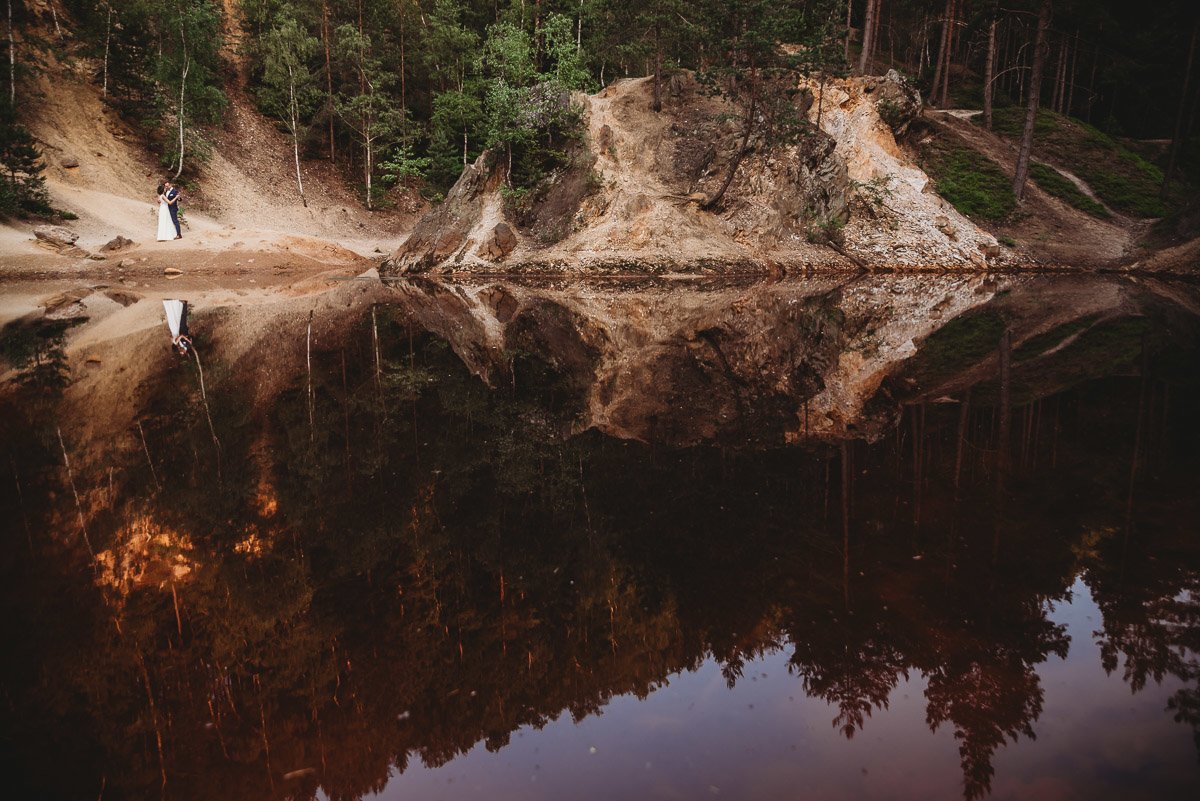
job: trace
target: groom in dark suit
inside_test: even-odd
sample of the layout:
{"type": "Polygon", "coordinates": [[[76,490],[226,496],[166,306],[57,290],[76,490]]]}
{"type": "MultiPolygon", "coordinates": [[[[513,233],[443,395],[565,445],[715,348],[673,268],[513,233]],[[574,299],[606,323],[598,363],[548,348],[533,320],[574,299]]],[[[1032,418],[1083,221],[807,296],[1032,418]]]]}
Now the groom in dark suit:
{"type": "Polygon", "coordinates": [[[181,228],[178,216],[178,202],[180,195],[180,191],[169,179],[165,183],[167,190],[165,195],[168,205],[170,216],[177,233],[176,239],[181,239],[182,235],[181,228]]]}

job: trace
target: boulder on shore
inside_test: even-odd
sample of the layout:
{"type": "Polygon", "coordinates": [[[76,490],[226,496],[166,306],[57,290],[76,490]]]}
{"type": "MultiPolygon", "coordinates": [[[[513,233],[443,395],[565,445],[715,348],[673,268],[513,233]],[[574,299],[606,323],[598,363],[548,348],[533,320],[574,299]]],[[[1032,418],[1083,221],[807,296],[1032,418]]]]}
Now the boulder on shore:
{"type": "Polygon", "coordinates": [[[32,230],[36,240],[56,249],[62,249],[74,246],[78,238],[78,234],[63,226],[39,225],[32,230]]]}

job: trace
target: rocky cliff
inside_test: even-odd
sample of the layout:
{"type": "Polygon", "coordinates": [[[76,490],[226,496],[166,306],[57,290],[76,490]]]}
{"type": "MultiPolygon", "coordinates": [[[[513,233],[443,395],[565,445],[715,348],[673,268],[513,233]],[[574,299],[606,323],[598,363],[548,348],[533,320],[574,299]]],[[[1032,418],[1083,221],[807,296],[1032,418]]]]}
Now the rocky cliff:
{"type": "Polygon", "coordinates": [[[895,138],[921,110],[920,96],[895,71],[881,77],[863,77],[798,87],[796,103],[811,124],[795,144],[775,146],[755,139],[723,200],[711,210],[706,209],[738,149],[742,130],[726,102],[705,92],[687,72],[671,79],[661,114],[651,111],[649,78],[618,81],[593,96],[578,96],[586,126],[584,140],[570,167],[537,188],[532,208],[518,214],[504,196],[501,166],[486,154],[467,168],[444,202],[429,212],[384,267],[392,273],[459,272],[723,273],[792,271],[805,269],[983,267],[1000,255],[996,242],[931,191],[929,179],[902,151],[895,138]]]}

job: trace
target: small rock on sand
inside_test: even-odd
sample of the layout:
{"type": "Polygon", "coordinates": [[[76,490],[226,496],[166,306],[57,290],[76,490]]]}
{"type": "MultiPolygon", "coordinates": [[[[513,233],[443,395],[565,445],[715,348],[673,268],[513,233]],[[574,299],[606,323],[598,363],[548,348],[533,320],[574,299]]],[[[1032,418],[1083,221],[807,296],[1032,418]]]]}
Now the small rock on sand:
{"type": "Polygon", "coordinates": [[[119,251],[134,245],[133,241],[122,236],[118,235],[100,248],[100,251],[105,253],[119,251]]]}
{"type": "Polygon", "coordinates": [[[168,267],[163,270],[164,275],[169,275],[167,276],[176,275],[182,275],[182,270],[172,267],[168,267]]]}

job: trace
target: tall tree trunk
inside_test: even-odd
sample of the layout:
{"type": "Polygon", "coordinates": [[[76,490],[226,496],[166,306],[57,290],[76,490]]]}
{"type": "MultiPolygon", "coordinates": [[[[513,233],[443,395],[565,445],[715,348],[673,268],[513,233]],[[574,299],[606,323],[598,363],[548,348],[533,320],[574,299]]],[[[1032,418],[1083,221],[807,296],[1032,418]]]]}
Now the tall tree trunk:
{"type": "Polygon", "coordinates": [[[293,142],[295,172],[298,189],[303,205],[307,208],[307,201],[303,186],[299,155],[298,136],[299,114],[294,72],[292,65],[288,63],[289,81],[289,104],[290,126],[293,142]]]}
{"type": "Polygon", "coordinates": [[[1024,187],[1027,179],[1035,125],[1040,99],[1040,90],[1046,55],[1046,36],[1052,12],[1052,0],[1042,0],[1039,10],[1035,39],[1032,69],[1030,77],[1028,99],[1021,143],[1018,155],[1013,185],[1013,193],[1018,202],[1022,201],[1024,187]]]}
{"type": "MultiPolygon", "coordinates": [[[[176,179],[180,178],[184,165],[185,133],[185,116],[186,82],[190,67],[190,59],[187,53],[186,41],[184,47],[183,67],[181,73],[181,80],[180,95],[178,111],[178,142],[179,152],[177,168],[174,177],[176,179]]],[[[182,22],[181,24],[181,36],[182,34],[182,22]]]]}
{"type": "Polygon", "coordinates": [[[1184,139],[1184,127],[1185,113],[1189,98],[1191,77],[1197,46],[1197,41],[1200,36],[1200,16],[1193,26],[1183,78],[1183,84],[1168,159],[1167,169],[1164,173],[1161,195],[1165,197],[1169,189],[1169,185],[1177,166],[1178,155],[1184,139]]]}
{"type": "Polygon", "coordinates": [[[859,74],[865,74],[868,62],[873,46],[877,22],[878,6],[879,0],[866,0],[865,16],[862,41],[862,47],[858,64],[858,70],[859,74]]]}
{"type": "Polygon", "coordinates": [[[1076,30],[1073,40],[1071,55],[1071,62],[1067,85],[1067,95],[1064,112],[1067,117],[1071,116],[1074,106],[1074,97],[1078,62],[1079,48],[1079,32],[1076,30]]]}
{"type": "Polygon", "coordinates": [[[952,15],[954,0],[946,0],[937,64],[935,68],[934,76],[930,93],[930,100],[936,103],[938,88],[941,84],[943,71],[946,67],[946,63],[948,55],[948,39],[950,31],[950,20],[952,15]]]}
{"type": "Polygon", "coordinates": [[[948,107],[948,93],[949,79],[956,41],[958,40],[957,23],[961,0],[953,0],[950,4],[950,17],[948,22],[947,45],[945,66],[942,75],[940,106],[944,108],[948,107]]]}
{"type": "MultiPolygon", "coordinates": [[[[1099,44],[1098,40],[1094,48],[1093,63],[1089,79],[1087,107],[1085,115],[1085,119],[1090,125],[1092,122],[1092,113],[1097,96],[1095,86],[1098,67],[1099,53],[1099,44]]],[[[1102,25],[1097,30],[1097,37],[1102,31],[1102,25]]]]}
{"type": "Polygon", "coordinates": [[[998,7],[994,12],[988,28],[988,38],[985,65],[983,95],[983,110],[984,124],[987,130],[993,130],[993,100],[995,73],[996,35],[999,17],[998,18],[998,7]]]}
{"type": "Polygon", "coordinates": [[[106,14],[106,27],[103,63],[102,96],[107,98],[108,76],[108,72],[110,49],[112,26],[113,10],[110,2],[105,2],[106,14]]]}
{"type": "Polygon", "coordinates": [[[1055,67],[1054,82],[1052,90],[1052,96],[1050,108],[1055,112],[1059,112],[1062,99],[1063,76],[1065,69],[1065,53],[1066,43],[1064,39],[1060,37],[1057,62],[1055,67]]]}
{"type": "Polygon", "coordinates": [[[662,110],[661,90],[662,78],[662,59],[661,36],[661,25],[656,21],[654,28],[654,38],[655,56],[653,82],[653,95],[652,108],[656,113],[662,110]]]}
{"type": "Polygon", "coordinates": [[[329,7],[328,0],[322,0],[322,36],[324,53],[327,91],[326,99],[328,119],[329,156],[331,164],[336,161],[336,150],[334,120],[334,96],[332,84],[329,7]]]}
{"type": "Polygon", "coordinates": [[[848,65],[850,62],[850,45],[852,26],[852,18],[853,0],[846,0],[846,29],[844,45],[844,60],[848,65]]]}
{"type": "Polygon", "coordinates": [[[13,22],[12,0],[7,0],[7,25],[8,45],[10,68],[10,92],[9,94],[10,106],[15,110],[16,105],[15,100],[15,46],[13,22]]]}
{"type": "Polygon", "coordinates": [[[408,134],[408,112],[406,98],[406,17],[402,6],[400,24],[400,77],[402,125],[402,140],[405,145],[409,145],[408,134]]]}

